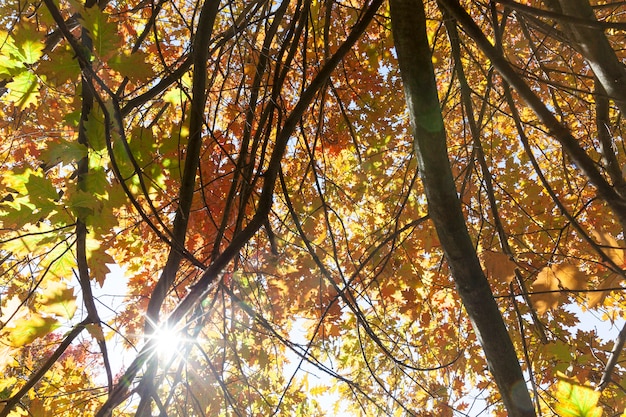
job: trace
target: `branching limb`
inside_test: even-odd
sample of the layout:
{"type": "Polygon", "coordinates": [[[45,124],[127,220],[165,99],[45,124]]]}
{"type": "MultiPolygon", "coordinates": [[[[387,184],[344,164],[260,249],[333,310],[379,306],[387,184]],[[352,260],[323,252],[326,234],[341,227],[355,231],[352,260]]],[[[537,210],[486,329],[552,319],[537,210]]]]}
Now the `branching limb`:
{"type": "Polygon", "coordinates": [[[598,391],[601,391],[605,389],[611,381],[613,371],[617,363],[626,341],[626,323],[615,340],[613,348],[610,355],[609,360],[606,365],[600,382],[597,388],[598,391]]]}
{"type": "MultiPolygon", "coordinates": [[[[300,99],[278,134],[276,140],[265,175],[262,191],[255,214],[245,228],[233,238],[229,245],[224,250],[203,273],[197,283],[191,287],[189,292],[170,315],[165,325],[171,328],[181,320],[205,295],[209,289],[214,284],[223,270],[262,226],[271,209],[275,185],[280,168],[280,164],[287,147],[288,142],[299,121],[320,89],[326,82],[338,64],[361,36],[372,20],[383,0],[374,0],[365,10],[359,22],[355,24],[352,31],[335,53],[322,67],[311,83],[301,95],[300,99]]],[[[127,397],[130,386],[139,372],[150,359],[150,353],[155,342],[148,341],[139,354],[127,369],[120,382],[95,417],[105,417],[127,397]]]]}
{"type": "MultiPolygon", "coordinates": [[[[196,173],[198,168],[200,152],[203,139],[204,113],[206,101],[207,63],[210,42],[218,10],[219,2],[212,0],[206,0],[202,7],[199,18],[198,28],[195,34],[192,55],[194,69],[192,87],[192,97],[189,134],[183,173],[179,194],[179,203],[173,223],[172,238],[174,245],[184,248],[188,222],[196,181],[196,173]]],[[[166,264],[156,285],[151,295],[147,310],[146,331],[151,332],[151,326],[158,324],[160,308],[168,292],[174,283],[180,262],[183,258],[182,252],[172,249],[169,254],[166,264]]]]}
{"type": "Polygon", "coordinates": [[[587,177],[596,188],[599,195],[609,206],[622,224],[626,224],[626,202],[606,180],[602,174],[597,168],[595,161],[589,156],[581,146],[579,140],[574,137],[568,128],[560,123],[560,122],[530,87],[514,69],[498,49],[491,44],[481,29],[462,6],[455,0],[440,0],[441,3],[459,23],[468,36],[472,38],[476,44],[490,60],[496,69],[535,113],[541,121],[548,129],[550,134],[561,143],[563,148],[578,167],[587,177]]]}
{"type": "Polygon", "coordinates": [[[86,325],[90,323],[90,319],[88,318],[77,325],[67,334],[62,342],[55,351],[41,367],[38,371],[33,374],[22,388],[7,400],[1,401],[4,402],[4,407],[0,411],[0,417],[7,417],[11,412],[13,408],[19,404],[22,398],[27,394],[29,390],[33,388],[56,363],[78,335],[84,330],[86,325]]]}

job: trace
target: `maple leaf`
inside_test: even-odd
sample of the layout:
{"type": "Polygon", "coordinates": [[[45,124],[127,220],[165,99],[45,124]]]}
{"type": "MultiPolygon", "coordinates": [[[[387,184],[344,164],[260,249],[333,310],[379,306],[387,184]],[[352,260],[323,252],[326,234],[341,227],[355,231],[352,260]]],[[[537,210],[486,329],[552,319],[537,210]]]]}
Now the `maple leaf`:
{"type": "Polygon", "coordinates": [[[623,411],[625,370],[616,366],[600,400],[585,388],[563,388],[555,371],[567,371],[584,385],[603,369],[610,335],[585,330],[576,320],[592,321],[595,316],[569,310],[602,305],[601,316],[615,321],[624,314],[621,293],[604,303],[610,289],[622,283],[571,226],[587,229],[604,254],[622,268],[626,260],[620,227],[626,223],[622,122],[626,107],[626,88],[621,84],[624,4],[575,0],[545,1],[540,14],[529,5],[504,1],[487,14],[473,6],[481,2],[376,0],[339,7],[334,2],[221,2],[169,0],[152,5],[136,0],[91,6],[72,0],[17,10],[12,2],[0,5],[0,12],[16,17],[0,34],[0,131],[0,275],[2,326],[0,330],[1,415],[84,415],[133,414],[133,407],[120,410],[134,386],[154,385],[139,408],[175,415],[341,415],[383,415],[471,413],[477,386],[496,415],[511,415],[509,393],[525,394],[520,379],[534,378],[538,415],[618,415],[623,411]],[[93,396],[107,377],[104,360],[135,355],[144,337],[144,319],[158,275],[167,269],[170,282],[163,294],[160,318],[190,325],[188,333],[199,335],[186,351],[150,375],[151,363],[124,367],[121,383],[106,396],[93,396]],[[508,305],[508,300],[482,290],[511,283],[517,270],[513,257],[538,272],[530,291],[539,313],[552,312],[547,320],[508,305]],[[56,325],[78,325],[76,291],[81,284],[85,301],[107,316],[108,331],[95,324],[74,327],[57,332],[56,325]],[[100,288],[109,278],[111,264],[120,265],[130,276],[119,286],[120,303],[106,303],[100,288]],[[592,9],[579,26],[570,12],[549,31],[546,8],[592,9]],[[337,393],[333,411],[317,403],[316,394],[337,393]],[[76,282],[78,257],[87,263],[90,282],[76,282]],[[505,253],[485,250],[478,254],[487,282],[482,281],[475,248],[507,247],[505,253]],[[593,293],[572,297],[568,290],[587,290],[589,280],[598,284],[593,293]],[[77,56],[91,61],[82,78],[77,56]],[[500,356],[484,358],[491,352],[509,352],[503,368],[500,356]],[[531,348],[532,354],[521,361],[519,345],[531,348]],[[471,332],[470,325],[487,322],[486,331],[471,332]],[[184,384],[167,384],[173,369],[184,384]],[[424,379],[409,367],[430,369],[424,379]],[[313,363],[293,361],[291,350],[313,363]],[[394,6],[406,7],[410,12],[391,13],[394,6]],[[491,379],[484,370],[506,373],[491,379]],[[59,13],[71,37],[57,23],[59,13]],[[527,372],[512,375],[522,362],[527,372]],[[490,314],[472,314],[488,305],[490,314]],[[393,36],[406,23],[404,37],[393,36]],[[514,381],[502,388],[492,381],[514,381]],[[96,351],[105,343],[110,355],[96,351]],[[588,36],[569,36],[584,29],[588,36]]]}
{"type": "MultiPolygon", "coordinates": [[[[626,252],[622,247],[610,233],[593,230],[592,229],[591,234],[599,243],[603,252],[616,264],[620,267],[623,267],[625,260],[625,254],[626,252]]],[[[622,277],[618,274],[610,271],[601,281],[597,289],[606,289],[608,291],[594,292],[587,295],[589,309],[595,307],[601,304],[611,291],[607,289],[618,287],[622,277]]]]}
{"type": "Polygon", "coordinates": [[[41,155],[41,159],[45,163],[47,167],[51,167],[58,163],[69,164],[77,161],[88,155],[86,146],[75,141],[68,141],[61,139],[56,139],[58,140],[51,141],[41,155]]]}
{"type": "Polygon", "coordinates": [[[602,416],[602,409],[597,406],[601,393],[592,389],[592,388],[571,383],[565,379],[560,379],[556,387],[556,397],[557,399],[556,410],[559,416],[566,417],[598,417],[602,416]]]}
{"type": "Polygon", "coordinates": [[[42,56],[45,45],[43,41],[43,34],[37,31],[35,25],[25,22],[23,22],[14,33],[14,42],[15,48],[12,53],[26,65],[31,65],[36,63],[42,56]]]}
{"type": "Polygon", "coordinates": [[[43,317],[42,315],[33,312],[27,317],[12,321],[12,325],[8,329],[8,340],[11,346],[16,347],[23,346],[32,342],[36,339],[45,336],[57,328],[58,328],[59,324],[56,318],[50,317],[43,317]]]}
{"type": "Polygon", "coordinates": [[[496,252],[485,250],[480,253],[480,258],[482,261],[487,277],[498,282],[508,284],[512,282],[515,276],[516,265],[510,258],[509,256],[503,253],[496,252]]]}
{"type": "Polygon", "coordinates": [[[539,273],[536,280],[532,283],[532,289],[534,293],[531,297],[538,313],[542,314],[549,310],[554,308],[563,300],[567,297],[567,290],[578,290],[583,289],[587,286],[588,279],[587,275],[574,266],[569,264],[553,264],[542,269],[539,273]],[[536,293],[546,291],[546,293],[538,294],[536,293]]]}
{"type": "Polygon", "coordinates": [[[69,47],[60,47],[48,54],[48,58],[41,61],[37,67],[37,73],[45,76],[47,81],[57,86],[59,86],[69,81],[73,81],[78,79],[80,75],[80,66],[74,52],[69,49],[69,47]]]}
{"type": "Polygon", "coordinates": [[[39,299],[39,311],[48,314],[54,315],[68,319],[72,318],[76,310],[76,299],[73,289],[68,288],[66,284],[59,281],[52,281],[47,283],[43,289],[43,293],[39,299]]]}
{"type": "Polygon", "coordinates": [[[625,261],[626,251],[609,232],[600,232],[593,229],[590,233],[599,243],[602,250],[613,262],[619,266],[624,265],[625,261]]]}
{"type": "Polygon", "coordinates": [[[9,92],[2,99],[8,101],[13,102],[21,109],[28,107],[31,105],[37,105],[39,97],[39,87],[37,77],[32,72],[25,70],[14,76],[11,82],[7,83],[6,87],[9,92]]]}
{"type": "Polygon", "coordinates": [[[621,276],[615,273],[609,273],[601,282],[597,289],[606,290],[608,291],[598,291],[589,293],[587,297],[588,301],[588,307],[591,308],[597,307],[598,305],[602,304],[606,297],[610,294],[611,290],[610,289],[618,288],[619,285],[622,278],[621,276]]]}

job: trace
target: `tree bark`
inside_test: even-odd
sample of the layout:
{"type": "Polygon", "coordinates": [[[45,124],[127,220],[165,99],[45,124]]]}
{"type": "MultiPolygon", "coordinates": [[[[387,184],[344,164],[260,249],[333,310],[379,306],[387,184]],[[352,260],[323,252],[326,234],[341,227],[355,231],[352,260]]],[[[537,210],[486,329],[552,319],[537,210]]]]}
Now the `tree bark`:
{"type": "MultiPolygon", "coordinates": [[[[613,99],[622,113],[626,115],[626,68],[619,60],[602,29],[579,24],[575,21],[569,23],[565,18],[561,23],[574,44],[575,48],[580,51],[609,97],[613,99]]],[[[544,0],[545,4],[555,12],[561,13],[565,16],[572,17],[595,23],[597,19],[591,6],[587,0],[544,0]]]]}
{"type": "Polygon", "coordinates": [[[406,100],[414,136],[415,150],[428,202],[429,212],[435,226],[458,291],[479,340],[509,416],[514,417],[536,416],[516,353],[487,280],[483,272],[467,229],[450,166],[447,151],[446,138],[426,30],[426,20],[423,3],[419,0],[390,0],[393,35],[405,92],[406,100]]]}

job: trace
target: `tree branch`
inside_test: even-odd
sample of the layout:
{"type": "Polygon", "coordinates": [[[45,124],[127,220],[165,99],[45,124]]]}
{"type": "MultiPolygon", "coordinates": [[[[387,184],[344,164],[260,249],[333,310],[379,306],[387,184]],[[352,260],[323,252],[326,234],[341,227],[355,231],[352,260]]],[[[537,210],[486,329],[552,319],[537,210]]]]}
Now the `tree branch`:
{"type": "Polygon", "coordinates": [[[390,0],[393,33],[414,139],[416,153],[428,203],[429,213],[433,221],[458,291],[483,350],[509,416],[516,417],[536,416],[515,350],[487,280],[483,272],[467,229],[450,166],[447,151],[446,136],[438,96],[437,85],[431,59],[431,52],[426,31],[426,19],[423,3],[418,0],[390,0]]]}
{"type": "MultiPolygon", "coordinates": [[[[360,37],[374,17],[383,0],[374,0],[366,9],[360,21],[354,26],[352,31],[330,59],[325,63],[309,86],[302,94],[298,102],[277,136],[270,160],[264,178],[263,187],[255,215],[241,232],[233,238],[229,245],[202,274],[197,283],[190,287],[190,291],[169,316],[165,325],[170,328],[180,321],[206,293],[210,286],[214,284],[219,275],[223,270],[264,223],[271,209],[275,185],[281,162],[289,140],[299,121],[319,90],[326,82],[335,68],[360,37]]],[[[140,370],[150,359],[151,351],[154,347],[154,342],[149,340],[129,367],[114,390],[98,412],[95,417],[104,417],[122,402],[126,396],[132,382],[140,370]]]]}

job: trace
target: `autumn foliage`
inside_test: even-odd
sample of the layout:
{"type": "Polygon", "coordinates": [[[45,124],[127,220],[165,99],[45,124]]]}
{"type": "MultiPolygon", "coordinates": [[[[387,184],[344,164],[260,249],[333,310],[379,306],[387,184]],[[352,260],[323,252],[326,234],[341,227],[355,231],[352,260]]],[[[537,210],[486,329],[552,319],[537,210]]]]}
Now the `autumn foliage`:
{"type": "Polygon", "coordinates": [[[619,358],[626,338],[624,282],[626,267],[626,147],[622,133],[626,103],[626,3],[594,0],[284,1],[72,0],[0,1],[0,201],[0,416],[266,416],[377,415],[620,416],[626,410],[626,369],[619,358]]]}

